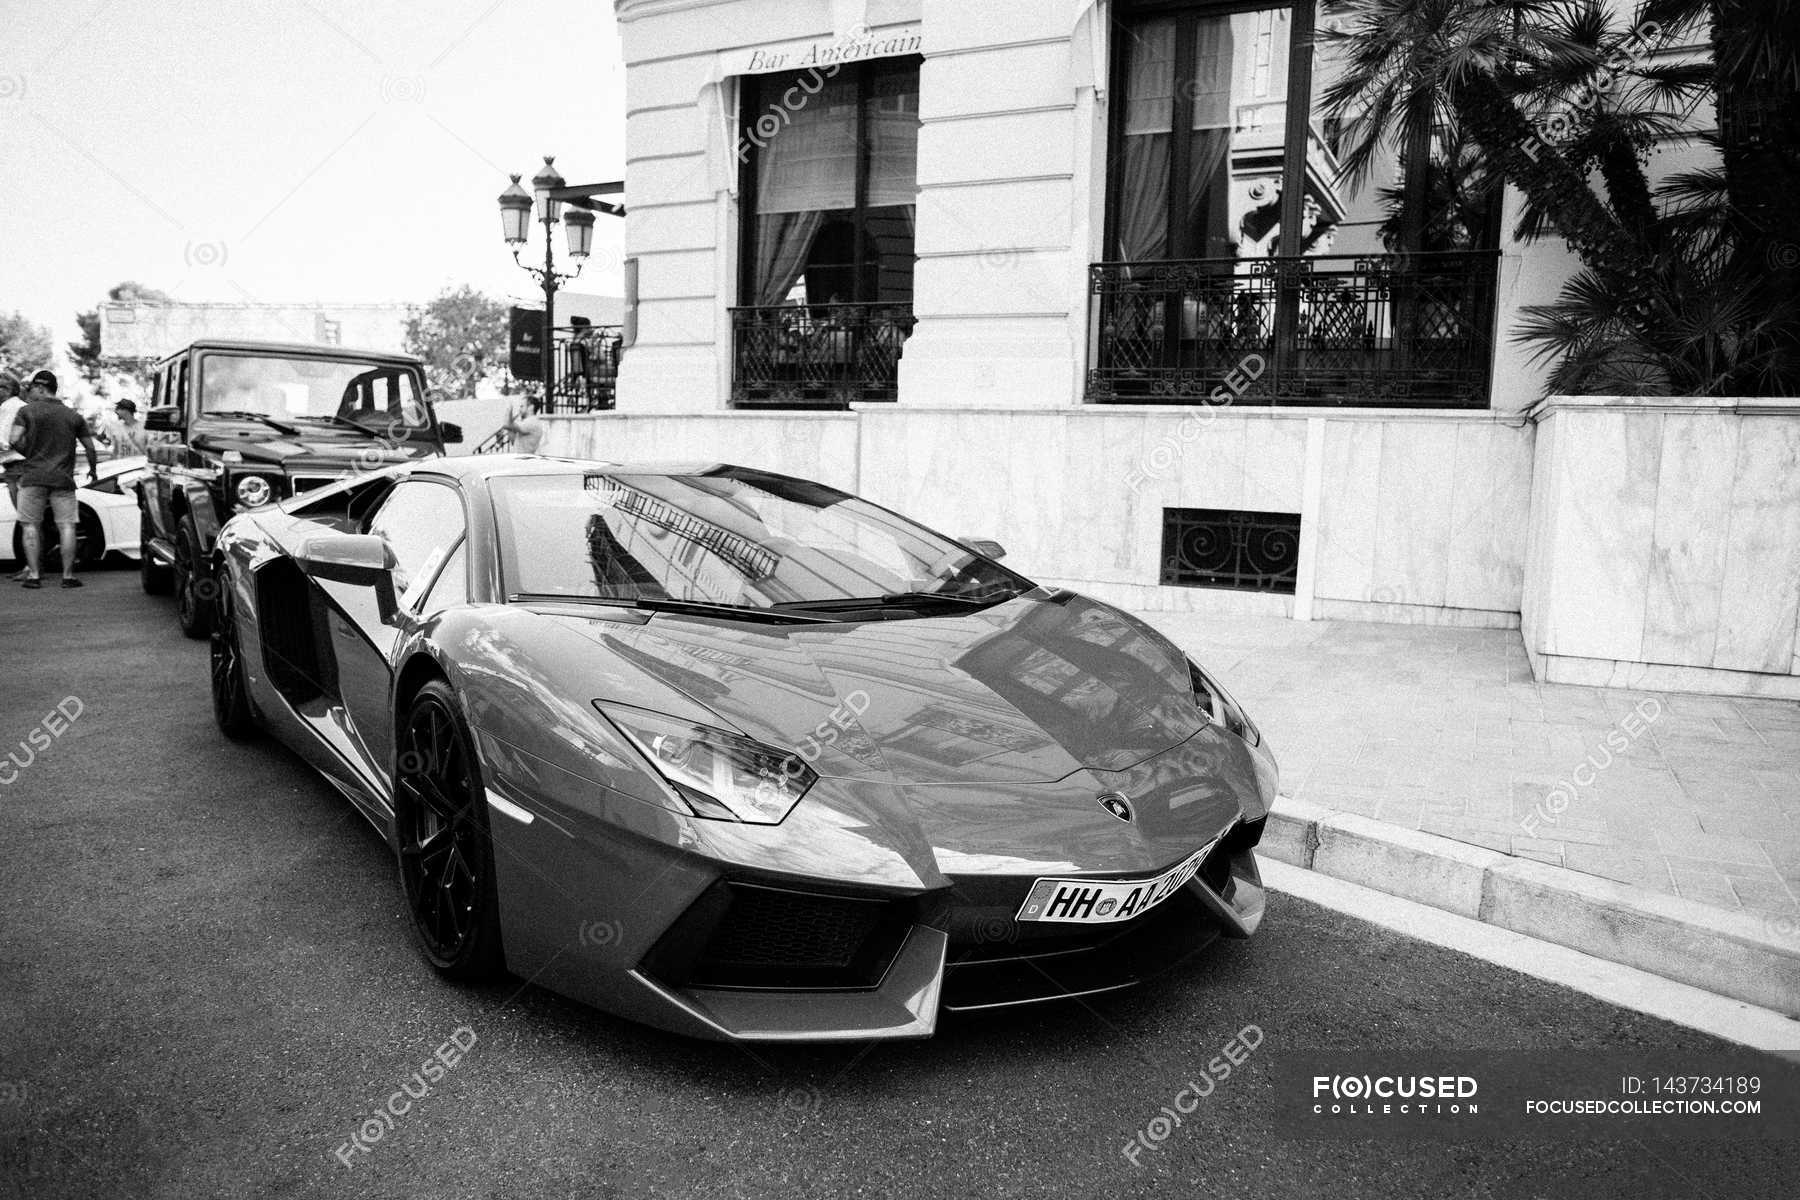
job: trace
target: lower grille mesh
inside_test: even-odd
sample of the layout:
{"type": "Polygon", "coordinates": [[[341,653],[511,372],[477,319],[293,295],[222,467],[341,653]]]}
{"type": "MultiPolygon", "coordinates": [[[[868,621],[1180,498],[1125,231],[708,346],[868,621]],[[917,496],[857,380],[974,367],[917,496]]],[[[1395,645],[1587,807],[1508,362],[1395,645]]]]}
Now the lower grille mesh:
{"type": "Polygon", "coordinates": [[[708,945],[706,957],[717,967],[794,967],[812,969],[849,968],[883,916],[884,906],[880,903],[739,885],[733,888],[733,903],[708,945]]]}

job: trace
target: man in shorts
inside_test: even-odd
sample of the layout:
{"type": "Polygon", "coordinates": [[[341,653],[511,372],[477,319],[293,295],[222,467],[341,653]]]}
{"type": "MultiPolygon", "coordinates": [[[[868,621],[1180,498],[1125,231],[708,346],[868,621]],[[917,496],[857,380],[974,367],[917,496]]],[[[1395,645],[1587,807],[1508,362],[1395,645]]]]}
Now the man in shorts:
{"type": "Polygon", "coordinates": [[[56,375],[46,370],[33,374],[27,390],[28,404],[19,412],[10,431],[11,446],[25,457],[20,476],[18,509],[27,561],[23,588],[40,588],[41,528],[46,509],[52,513],[60,535],[64,589],[83,586],[75,576],[78,510],[74,472],[77,442],[85,449],[91,478],[97,474],[98,459],[95,444],[85,419],[58,400],[56,375]]]}

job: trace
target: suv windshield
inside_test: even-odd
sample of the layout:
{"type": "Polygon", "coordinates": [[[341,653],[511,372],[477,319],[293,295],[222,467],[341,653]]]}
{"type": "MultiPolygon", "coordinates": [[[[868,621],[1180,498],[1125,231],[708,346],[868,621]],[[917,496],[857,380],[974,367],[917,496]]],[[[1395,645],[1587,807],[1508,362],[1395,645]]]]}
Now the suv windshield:
{"type": "Polygon", "coordinates": [[[418,428],[429,424],[413,368],[407,364],[390,364],[305,357],[285,357],[208,353],[202,357],[200,368],[201,413],[253,413],[276,421],[311,420],[362,425],[376,432],[386,432],[390,425],[418,428]]]}
{"type": "Polygon", "coordinates": [[[965,547],[865,501],[825,486],[746,469],[720,468],[702,474],[676,475],[600,472],[502,477],[491,480],[506,589],[509,594],[691,602],[764,609],[842,608],[844,600],[867,599],[872,606],[904,595],[921,606],[939,598],[960,611],[975,603],[994,603],[1030,589],[1031,583],[965,547]]]}

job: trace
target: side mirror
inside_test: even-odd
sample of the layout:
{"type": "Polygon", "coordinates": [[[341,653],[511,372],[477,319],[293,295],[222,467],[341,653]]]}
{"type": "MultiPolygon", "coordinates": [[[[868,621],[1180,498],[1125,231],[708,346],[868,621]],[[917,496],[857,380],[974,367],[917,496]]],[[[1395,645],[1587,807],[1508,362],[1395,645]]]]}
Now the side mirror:
{"type": "Polygon", "coordinates": [[[462,427],[458,424],[446,422],[439,422],[439,429],[441,441],[447,445],[459,444],[463,442],[464,438],[462,427]]]}
{"type": "Polygon", "coordinates": [[[996,541],[990,539],[966,538],[961,539],[961,543],[976,553],[992,560],[999,560],[1005,557],[1006,552],[1003,546],[996,541]]]}
{"type": "Polygon", "coordinates": [[[367,534],[327,534],[312,537],[303,542],[295,558],[302,570],[319,580],[375,589],[382,622],[388,621],[397,610],[390,554],[386,542],[378,536],[367,534]]]}
{"type": "Polygon", "coordinates": [[[148,432],[181,432],[183,428],[182,411],[179,406],[159,406],[148,409],[143,423],[144,429],[148,432]]]}

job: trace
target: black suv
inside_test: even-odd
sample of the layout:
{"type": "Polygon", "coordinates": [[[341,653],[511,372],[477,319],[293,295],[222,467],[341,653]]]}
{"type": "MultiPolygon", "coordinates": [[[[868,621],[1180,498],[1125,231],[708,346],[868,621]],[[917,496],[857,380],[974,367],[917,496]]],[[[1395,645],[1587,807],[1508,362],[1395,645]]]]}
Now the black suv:
{"type": "Polygon", "coordinates": [[[207,339],[195,342],[157,365],[145,427],[153,436],[148,452],[149,468],[140,486],[143,587],[152,594],[175,590],[180,628],[191,638],[206,638],[213,622],[211,552],[220,527],[236,512],[275,503],[360,472],[372,471],[413,458],[443,454],[445,445],[461,441],[460,428],[437,421],[427,400],[422,364],[414,357],[325,346],[207,339]]]}

